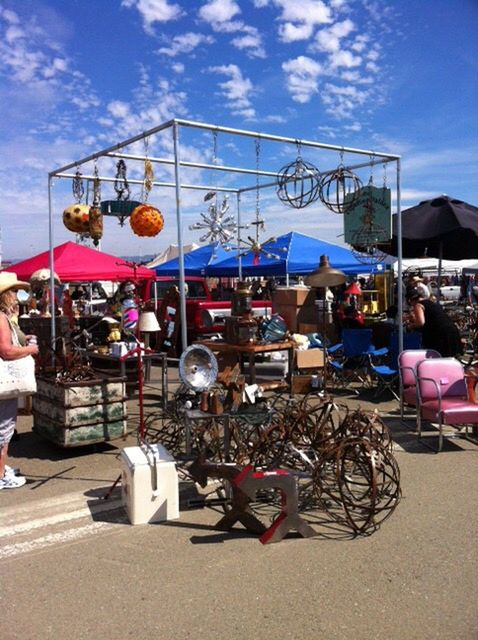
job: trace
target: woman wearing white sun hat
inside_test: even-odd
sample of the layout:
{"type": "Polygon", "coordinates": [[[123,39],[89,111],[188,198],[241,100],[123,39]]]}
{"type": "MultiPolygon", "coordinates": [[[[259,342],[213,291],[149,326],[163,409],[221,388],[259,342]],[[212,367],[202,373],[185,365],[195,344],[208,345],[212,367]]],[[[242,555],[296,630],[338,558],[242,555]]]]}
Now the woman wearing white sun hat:
{"type": "MultiPolygon", "coordinates": [[[[21,289],[28,289],[30,284],[18,280],[14,272],[0,272],[0,358],[7,360],[15,360],[38,353],[38,346],[34,344],[22,346],[17,334],[17,330],[11,319],[18,308],[17,291],[21,289]]],[[[15,475],[14,470],[6,464],[9,443],[12,437],[16,424],[18,399],[10,399],[0,400],[0,490],[17,488],[24,485],[26,480],[23,476],[15,475]]]]}

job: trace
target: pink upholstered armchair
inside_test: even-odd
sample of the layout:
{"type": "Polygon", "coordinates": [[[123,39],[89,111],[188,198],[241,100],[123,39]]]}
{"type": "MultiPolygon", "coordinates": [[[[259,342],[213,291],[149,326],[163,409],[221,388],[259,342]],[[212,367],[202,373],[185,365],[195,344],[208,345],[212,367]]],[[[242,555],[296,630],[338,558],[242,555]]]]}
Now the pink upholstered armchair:
{"type": "Polygon", "coordinates": [[[415,407],[418,405],[416,371],[419,362],[428,358],[440,358],[441,356],[437,351],[429,349],[409,349],[401,352],[398,357],[398,362],[400,381],[400,418],[403,422],[404,416],[404,404],[415,407]]]}
{"type": "Polygon", "coordinates": [[[462,436],[478,445],[478,441],[469,435],[469,425],[478,425],[478,405],[468,399],[467,387],[463,365],[457,360],[453,358],[435,358],[423,360],[417,364],[418,411],[417,430],[419,440],[421,439],[422,419],[438,423],[439,435],[438,448],[434,449],[437,453],[442,450],[443,440],[443,425],[450,425],[456,427],[465,427],[465,431],[461,433],[456,433],[446,437],[462,436]]]}

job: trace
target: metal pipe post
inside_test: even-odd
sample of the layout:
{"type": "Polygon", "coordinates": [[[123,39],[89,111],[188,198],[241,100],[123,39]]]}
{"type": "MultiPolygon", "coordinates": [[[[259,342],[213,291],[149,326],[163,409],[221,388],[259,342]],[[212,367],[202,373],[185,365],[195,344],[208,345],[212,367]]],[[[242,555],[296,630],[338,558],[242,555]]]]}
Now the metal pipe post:
{"type": "Polygon", "coordinates": [[[398,267],[397,278],[398,276],[397,300],[399,324],[398,333],[399,352],[403,351],[403,292],[402,269],[402,231],[401,208],[401,196],[400,179],[401,165],[400,158],[397,158],[397,165],[396,177],[397,203],[397,247],[398,267]]]}
{"type": "Polygon", "coordinates": [[[241,241],[241,210],[240,206],[241,200],[241,195],[238,191],[237,196],[237,222],[238,228],[237,232],[238,254],[238,276],[241,281],[242,279],[242,259],[240,243],[241,241]]]}
{"type": "Polygon", "coordinates": [[[50,279],[50,294],[51,316],[51,337],[52,359],[52,366],[55,366],[55,355],[56,333],[55,299],[54,265],[54,249],[53,244],[54,240],[53,233],[52,198],[52,179],[49,175],[48,180],[48,199],[49,221],[49,257],[50,279]]]}
{"type": "Polygon", "coordinates": [[[178,252],[179,272],[180,306],[181,333],[182,343],[183,350],[188,346],[187,337],[186,295],[185,286],[184,252],[183,245],[182,226],[181,203],[180,159],[179,140],[179,127],[174,120],[173,127],[174,153],[175,169],[175,185],[176,201],[177,223],[178,252]]]}

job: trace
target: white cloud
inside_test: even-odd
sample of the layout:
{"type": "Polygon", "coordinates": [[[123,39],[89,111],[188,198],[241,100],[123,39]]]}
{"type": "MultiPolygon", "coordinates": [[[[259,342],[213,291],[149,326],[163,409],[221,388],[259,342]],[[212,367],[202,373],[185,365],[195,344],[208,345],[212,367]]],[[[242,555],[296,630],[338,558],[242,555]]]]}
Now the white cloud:
{"type": "Polygon", "coordinates": [[[361,65],[362,59],[360,56],[354,56],[350,51],[346,50],[340,50],[335,52],[331,53],[329,58],[332,69],[335,69],[339,67],[353,68],[361,65]]]}
{"type": "Polygon", "coordinates": [[[367,46],[370,39],[369,38],[366,34],[361,34],[356,37],[354,41],[350,46],[351,49],[358,53],[362,52],[366,47],[367,46]]]}
{"type": "Polygon", "coordinates": [[[326,111],[337,118],[351,118],[353,112],[357,107],[362,106],[366,103],[369,96],[369,91],[360,91],[357,87],[351,86],[338,86],[328,82],[324,87],[324,91],[321,94],[322,103],[326,106],[326,111]]]}
{"type": "Polygon", "coordinates": [[[356,28],[352,20],[348,19],[341,22],[337,22],[328,28],[322,29],[317,33],[315,46],[318,50],[331,53],[339,51],[340,47],[340,41],[351,33],[356,28]]]}
{"type": "Polygon", "coordinates": [[[121,5],[127,8],[136,8],[142,17],[144,30],[149,34],[153,33],[153,26],[155,22],[162,23],[178,19],[183,13],[179,4],[169,4],[167,0],[122,0],[121,5]]]}
{"type": "Polygon", "coordinates": [[[200,18],[210,24],[215,29],[219,30],[223,24],[231,21],[233,17],[241,13],[239,5],[233,0],[210,0],[200,8],[198,13],[200,18]]]}
{"type": "Polygon", "coordinates": [[[176,73],[180,74],[184,73],[185,69],[185,65],[183,63],[179,62],[176,62],[171,65],[172,70],[176,73]]]}
{"type": "Polygon", "coordinates": [[[265,58],[266,56],[262,42],[262,38],[257,29],[253,27],[248,27],[247,31],[244,35],[235,37],[231,40],[231,44],[238,49],[247,51],[245,52],[251,57],[265,58]]]}
{"type": "Polygon", "coordinates": [[[369,72],[373,73],[377,73],[380,71],[380,67],[374,62],[369,62],[365,65],[365,69],[369,72]]]}
{"type": "Polygon", "coordinates": [[[313,32],[313,25],[311,24],[304,23],[297,25],[289,22],[279,26],[279,37],[283,42],[288,43],[302,40],[306,40],[310,38],[313,32]]]}
{"type": "Polygon", "coordinates": [[[208,71],[219,74],[229,76],[229,80],[219,83],[219,87],[222,89],[222,93],[227,101],[227,105],[234,114],[241,115],[247,119],[253,119],[255,116],[255,111],[252,106],[250,99],[250,95],[254,88],[250,79],[244,77],[239,67],[233,64],[208,67],[208,71]]]}
{"type": "Polygon", "coordinates": [[[220,33],[231,33],[242,32],[244,35],[239,35],[231,40],[231,45],[240,50],[244,50],[249,57],[265,58],[265,51],[263,46],[262,37],[257,28],[246,24],[241,20],[233,20],[234,17],[241,13],[241,9],[235,0],[211,0],[201,7],[198,13],[200,19],[208,23],[213,30],[220,33]]]}
{"type": "Polygon", "coordinates": [[[362,130],[362,126],[360,122],[354,122],[353,124],[347,125],[344,126],[344,130],[349,131],[357,132],[362,130]]]}
{"type": "Polygon", "coordinates": [[[298,56],[297,58],[289,60],[281,65],[287,76],[287,87],[294,101],[301,103],[309,102],[313,95],[318,92],[318,78],[322,72],[322,67],[317,61],[305,56],[298,56]]]}
{"type": "Polygon", "coordinates": [[[276,123],[282,124],[287,122],[287,118],[282,115],[274,114],[268,114],[264,119],[265,122],[276,123]]]}
{"type": "Polygon", "coordinates": [[[183,34],[177,35],[173,38],[171,45],[168,47],[161,47],[158,51],[158,53],[173,57],[180,54],[188,54],[201,44],[212,44],[214,41],[214,37],[200,33],[188,32],[183,34]]]}
{"type": "Polygon", "coordinates": [[[0,99],[5,100],[6,95],[22,103],[22,108],[42,102],[42,111],[47,114],[50,108],[62,103],[77,106],[83,111],[99,104],[99,99],[92,89],[89,79],[72,67],[71,61],[63,51],[62,45],[53,38],[34,16],[27,20],[23,20],[21,28],[17,26],[21,20],[15,12],[2,10],[0,6],[0,25],[4,30],[0,35],[0,72],[3,77],[0,99]]]}
{"type": "Polygon", "coordinates": [[[289,0],[272,0],[272,2],[281,12],[278,19],[283,23],[279,27],[279,37],[284,43],[308,39],[312,36],[315,27],[318,25],[329,24],[332,20],[332,13],[329,7],[321,0],[301,0],[301,2],[292,2],[289,0]]]}

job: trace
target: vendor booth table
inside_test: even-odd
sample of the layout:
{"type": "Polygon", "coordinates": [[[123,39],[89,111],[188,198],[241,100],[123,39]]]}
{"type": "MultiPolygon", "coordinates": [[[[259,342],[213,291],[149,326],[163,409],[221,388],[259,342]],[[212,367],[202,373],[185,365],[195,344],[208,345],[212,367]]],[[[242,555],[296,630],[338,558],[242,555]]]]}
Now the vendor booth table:
{"type": "Polygon", "coordinates": [[[241,368],[241,372],[244,373],[244,362],[247,357],[249,365],[249,384],[256,384],[256,356],[279,351],[287,351],[288,355],[288,364],[287,383],[291,389],[291,381],[294,364],[294,350],[295,344],[291,341],[247,343],[248,344],[230,344],[220,340],[205,340],[197,343],[209,348],[213,352],[228,354],[235,354],[239,361],[241,368]]]}
{"type": "MultiPolygon", "coordinates": [[[[127,388],[128,392],[132,392],[137,386],[137,356],[134,355],[124,358],[107,353],[107,354],[96,352],[84,352],[90,360],[93,368],[100,373],[111,375],[118,375],[127,380],[127,388]]],[[[151,382],[151,365],[158,362],[161,369],[161,390],[163,402],[166,402],[168,383],[168,373],[167,354],[163,352],[155,352],[151,353],[143,353],[142,357],[144,368],[144,382],[151,382]]]]}

